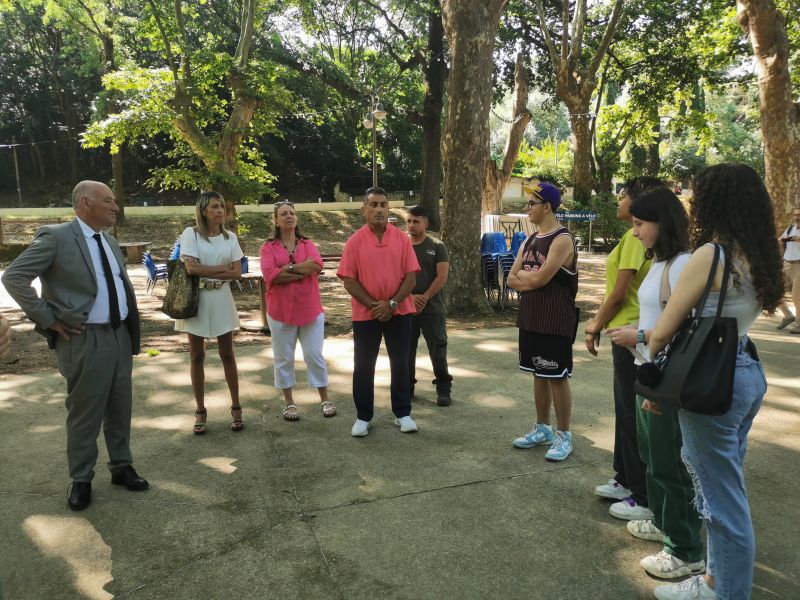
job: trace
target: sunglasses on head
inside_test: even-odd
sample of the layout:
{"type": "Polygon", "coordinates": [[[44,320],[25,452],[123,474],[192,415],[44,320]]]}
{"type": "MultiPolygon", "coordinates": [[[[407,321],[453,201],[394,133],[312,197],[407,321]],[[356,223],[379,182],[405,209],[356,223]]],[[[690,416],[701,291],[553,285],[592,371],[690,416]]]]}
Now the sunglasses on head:
{"type": "Polygon", "coordinates": [[[282,206],[287,205],[291,207],[294,207],[294,203],[291,201],[287,200],[283,200],[278,202],[277,202],[273,205],[276,209],[282,206]]]}

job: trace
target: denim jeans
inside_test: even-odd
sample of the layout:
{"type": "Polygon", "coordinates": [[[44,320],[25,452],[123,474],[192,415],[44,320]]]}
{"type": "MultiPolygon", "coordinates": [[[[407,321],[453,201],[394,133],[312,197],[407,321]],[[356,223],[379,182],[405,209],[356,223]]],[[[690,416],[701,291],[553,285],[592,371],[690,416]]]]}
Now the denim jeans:
{"type": "Polygon", "coordinates": [[[716,416],[680,411],[679,418],[684,443],[683,457],[695,486],[695,502],[699,513],[706,520],[707,534],[707,572],[715,578],[716,595],[719,600],[748,600],[751,594],[755,555],[755,539],[743,472],[743,465],[747,444],[747,434],[760,407],[768,385],[760,362],[746,351],[746,335],[739,347],[736,363],[731,407],[727,414],[716,416]]]}

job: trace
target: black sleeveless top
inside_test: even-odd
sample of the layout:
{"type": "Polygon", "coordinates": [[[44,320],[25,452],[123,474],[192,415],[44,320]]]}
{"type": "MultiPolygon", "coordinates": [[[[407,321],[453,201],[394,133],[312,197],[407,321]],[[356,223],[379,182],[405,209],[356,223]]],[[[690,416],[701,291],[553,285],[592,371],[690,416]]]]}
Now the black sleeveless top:
{"type": "Polygon", "coordinates": [[[530,332],[563,336],[574,339],[578,317],[575,302],[578,285],[577,256],[574,236],[563,226],[547,234],[535,234],[528,239],[523,248],[523,270],[538,271],[545,262],[552,242],[561,235],[569,235],[574,251],[573,260],[569,268],[561,266],[549,282],[539,289],[521,292],[517,324],[519,328],[530,332]]]}

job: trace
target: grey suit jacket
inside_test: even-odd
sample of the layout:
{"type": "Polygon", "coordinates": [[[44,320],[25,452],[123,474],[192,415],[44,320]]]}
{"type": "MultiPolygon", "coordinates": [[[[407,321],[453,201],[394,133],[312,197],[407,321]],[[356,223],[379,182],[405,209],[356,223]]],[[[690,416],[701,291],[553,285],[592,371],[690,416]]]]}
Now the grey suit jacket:
{"type": "MultiPolygon", "coordinates": [[[[69,223],[45,226],[39,229],[29,247],[7,268],[2,277],[2,282],[8,292],[30,319],[36,323],[36,330],[47,338],[49,347],[54,348],[57,334],[49,328],[57,319],[73,327],[84,324],[96,298],[98,286],[91,255],[79,222],[75,219],[69,223]],[[42,296],[38,296],[31,284],[38,276],[42,282],[42,296]]],[[[121,251],[115,239],[103,233],[120,267],[124,284],[129,310],[126,326],[129,330],[134,354],[138,354],[140,346],[140,329],[139,316],[133,287],[128,276],[121,251]]]]}

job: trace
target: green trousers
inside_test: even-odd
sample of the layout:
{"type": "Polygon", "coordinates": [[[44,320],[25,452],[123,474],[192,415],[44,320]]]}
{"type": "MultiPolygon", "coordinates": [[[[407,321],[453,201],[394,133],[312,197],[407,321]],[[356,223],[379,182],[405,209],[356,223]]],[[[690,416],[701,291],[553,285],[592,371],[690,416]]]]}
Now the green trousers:
{"type": "Polygon", "coordinates": [[[664,551],[682,560],[692,562],[700,561],[704,556],[700,535],[701,519],[693,504],[694,492],[691,480],[680,455],[682,440],[677,412],[660,404],[661,416],[641,409],[643,398],[637,396],[636,408],[638,445],[641,457],[646,466],[646,485],[649,508],[654,512],[653,522],[664,534],[664,551]]]}

